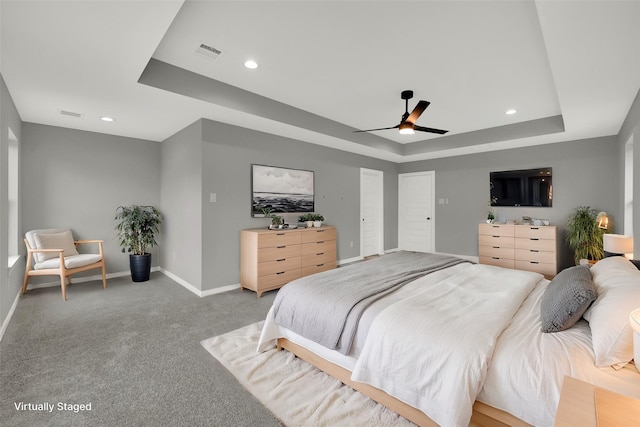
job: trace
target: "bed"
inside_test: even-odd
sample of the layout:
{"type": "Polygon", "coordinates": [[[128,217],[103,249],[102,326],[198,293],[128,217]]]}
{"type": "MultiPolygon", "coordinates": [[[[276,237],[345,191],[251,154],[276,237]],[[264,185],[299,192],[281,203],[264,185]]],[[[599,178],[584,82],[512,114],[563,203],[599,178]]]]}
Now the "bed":
{"type": "Polygon", "coordinates": [[[267,316],[259,342],[258,352],[276,346],[286,349],[419,425],[466,426],[473,419],[491,420],[509,425],[552,426],[564,376],[568,375],[640,399],[640,374],[630,362],[633,357],[632,333],[628,320],[629,313],[640,305],[640,272],[624,258],[614,257],[603,260],[586,273],[593,295],[578,314],[557,302],[565,297],[556,290],[573,289],[578,272],[584,280],[584,270],[574,269],[559,275],[551,282],[536,273],[477,264],[453,257],[401,251],[368,261],[294,281],[281,289],[267,316]],[[549,322],[548,312],[569,318],[570,327],[549,322]],[[561,330],[551,333],[541,332],[550,325],[561,330]],[[351,287],[365,289],[350,295],[351,287]],[[377,289],[370,294],[366,283],[377,289]],[[341,306],[341,301],[349,301],[347,309],[341,306]]]}

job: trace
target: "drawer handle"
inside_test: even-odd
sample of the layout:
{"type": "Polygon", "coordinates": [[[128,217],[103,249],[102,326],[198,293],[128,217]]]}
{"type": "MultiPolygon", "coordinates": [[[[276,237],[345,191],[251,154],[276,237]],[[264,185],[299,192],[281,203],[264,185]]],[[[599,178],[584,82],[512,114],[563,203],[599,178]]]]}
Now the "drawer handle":
{"type": "Polygon", "coordinates": [[[317,233],[320,233],[326,231],[324,230],[316,230],[317,233]]]}
{"type": "Polygon", "coordinates": [[[319,253],[316,253],[316,255],[322,255],[325,253],[323,252],[319,253]]]}
{"type": "Polygon", "coordinates": [[[317,264],[316,267],[320,267],[324,266],[324,264],[317,264]]]}
{"type": "Polygon", "coordinates": [[[498,246],[492,246],[492,248],[497,249],[501,248],[498,246]]]}
{"type": "Polygon", "coordinates": [[[276,262],[279,262],[286,261],[286,259],[277,259],[276,262]]]}
{"type": "Polygon", "coordinates": [[[538,253],[540,251],[538,250],[531,249],[530,252],[538,253]]]}
{"type": "Polygon", "coordinates": [[[497,260],[501,259],[498,257],[492,257],[492,259],[497,260]]]}
{"type": "Polygon", "coordinates": [[[494,228],[500,228],[500,226],[496,225],[491,226],[494,228]]]}
{"type": "Polygon", "coordinates": [[[286,273],[284,271],[282,272],[278,272],[275,274],[280,275],[286,273]]]}
{"type": "Polygon", "coordinates": [[[491,237],[498,238],[501,236],[495,235],[494,235],[491,237]]]}
{"type": "Polygon", "coordinates": [[[275,248],[279,249],[283,249],[286,248],[286,244],[285,246],[278,246],[275,248]]]}
{"type": "Polygon", "coordinates": [[[537,227],[530,227],[531,230],[539,230],[539,228],[537,227]]]}
{"type": "Polygon", "coordinates": [[[534,241],[538,241],[540,239],[538,238],[530,238],[530,240],[534,241]]]}
{"type": "Polygon", "coordinates": [[[318,244],[324,244],[324,241],[317,241],[319,242],[315,242],[318,244]]]}
{"type": "Polygon", "coordinates": [[[531,261],[529,262],[532,264],[539,264],[539,262],[531,261]]]}
{"type": "Polygon", "coordinates": [[[275,235],[279,236],[283,236],[287,233],[278,233],[275,235]]]}

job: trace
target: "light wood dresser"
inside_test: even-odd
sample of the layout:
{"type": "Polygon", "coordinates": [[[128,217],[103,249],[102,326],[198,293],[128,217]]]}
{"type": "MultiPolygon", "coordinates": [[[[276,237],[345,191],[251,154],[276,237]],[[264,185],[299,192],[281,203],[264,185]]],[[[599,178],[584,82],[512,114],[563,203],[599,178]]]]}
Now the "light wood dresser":
{"type": "Polygon", "coordinates": [[[258,299],[263,292],[279,288],[292,280],[319,272],[336,268],[336,227],[324,226],[317,228],[299,228],[290,230],[248,229],[241,231],[240,288],[256,291],[258,299]]]}
{"type": "Polygon", "coordinates": [[[479,224],[479,260],[481,264],[488,264],[508,268],[538,272],[550,279],[557,274],[557,226],[540,226],[505,224],[479,224]]]}

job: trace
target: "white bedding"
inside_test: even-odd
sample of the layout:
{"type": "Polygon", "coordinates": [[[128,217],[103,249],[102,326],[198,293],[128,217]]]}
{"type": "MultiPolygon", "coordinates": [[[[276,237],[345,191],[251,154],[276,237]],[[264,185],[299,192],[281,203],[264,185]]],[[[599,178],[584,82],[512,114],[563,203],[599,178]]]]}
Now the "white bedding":
{"type": "Polygon", "coordinates": [[[539,284],[525,301],[510,325],[499,338],[494,355],[485,380],[484,387],[478,396],[478,400],[505,411],[533,425],[540,427],[553,426],[563,380],[566,375],[640,399],[640,376],[634,366],[616,371],[609,367],[605,368],[596,368],[589,324],[584,320],[580,320],[576,325],[564,331],[550,334],[541,332],[540,311],[540,300],[545,289],[549,282],[545,280],[539,284]]]}
{"type": "Polygon", "coordinates": [[[351,376],[353,380],[370,384],[421,410],[441,426],[468,426],[472,413],[472,406],[483,384],[488,365],[498,337],[509,324],[513,316],[536,284],[544,278],[537,273],[505,269],[487,265],[475,265],[447,278],[434,286],[424,287],[420,294],[396,303],[383,310],[372,323],[367,340],[351,376]]]}

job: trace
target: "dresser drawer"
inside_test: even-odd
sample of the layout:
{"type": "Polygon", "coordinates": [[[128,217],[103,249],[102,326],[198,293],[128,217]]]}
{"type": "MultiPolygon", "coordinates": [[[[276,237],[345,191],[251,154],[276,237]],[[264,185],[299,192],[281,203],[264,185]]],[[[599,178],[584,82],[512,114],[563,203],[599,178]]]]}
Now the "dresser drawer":
{"type": "Polygon", "coordinates": [[[515,260],[526,261],[540,262],[554,264],[556,263],[556,252],[522,249],[515,249],[515,260]]]}
{"type": "Polygon", "coordinates": [[[280,272],[265,276],[259,277],[259,289],[262,291],[278,288],[291,281],[297,279],[301,277],[301,269],[289,270],[291,271],[280,272]]]}
{"type": "Polygon", "coordinates": [[[302,276],[305,276],[333,269],[337,268],[336,267],[336,263],[335,261],[333,262],[311,265],[303,267],[302,268],[302,276]]]}
{"type": "Polygon", "coordinates": [[[323,241],[332,240],[336,240],[336,228],[319,228],[317,229],[311,228],[309,229],[304,229],[301,233],[301,243],[307,243],[323,241]]]}
{"type": "Polygon", "coordinates": [[[495,236],[507,236],[514,237],[514,225],[500,224],[479,224],[479,234],[495,236]]]}
{"type": "Polygon", "coordinates": [[[552,226],[517,226],[515,229],[515,238],[530,238],[547,239],[554,240],[556,236],[556,227],[552,226]]]}
{"type": "Polygon", "coordinates": [[[549,263],[528,261],[524,261],[516,260],[515,264],[515,268],[519,270],[531,271],[540,273],[547,277],[553,277],[556,273],[556,267],[555,263],[549,263]]]}
{"type": "Polygon", "coordinates": [[[303,268],[307,266],[323,264],[336,261],[336,255],[335,251],[331,251],[327,252],[322,252],[315,254],[310,254],[302,256],[301,264],[303,268]]]}
{"type": "Polygon", "coordinates": [[[504,248],[488,246],[479,246],[479,256],[489,257],[494,258],[501,258],[514,259],[514,248],[504,248]]]}
{"type": "Polygon", "coordinates": [[[495,235],[497,236],[480,234],[479,237],[479,246],[485,246],[505,248],[514,248],[514,241],[513,237],[495,235]]]}
{"type": "Polygon", "coordinates": [[[300,257],[300,245],[293,244],[289,245],[283,245],[274,247],[264,248],[258,248],[258,263],[266,262],[267,261],[272,261],[294,257],[300,257]]]}
{"type": "Polygon", "coordinates": [[[534,238],[515,238],[515,249],[523,249],[544,251],[553,252],[555,253],[556,249],[556,244],[555,240],[551,240],[534,238]]]}
{"type": "Polygon", "coordinates": [[[284,272],[296,269],[299,270],[301,266],[301,256],[277,260],[258,263],[258,277],[264,276],[277,273],[284,272]]]}
{"type": "Polygon", "coordinates": [[[311,243],[303,243],[301,246],[301,255],[319,254],[318,253],[334,251],[335,253],[336,247],[336,240],[330,240],[328,241],[323,241],[311,243]]]}
{"type": "Polygon", "coordinates": [[[479,260],[481,264],[485,264],[497,266],[507,268],[513,269],[515,265],[514,259],[500,258],[483,256],[479,256],[479,260]]]}
{"type": "Polygon", "coordinates": [[[283,246],[297,244],[301,243],[300,236],[301,232],[297,231],[290,231],[284,232],[274,231],[267,233],[263,233],[258,236],[258,248],[262,248],[283,246]]]}

